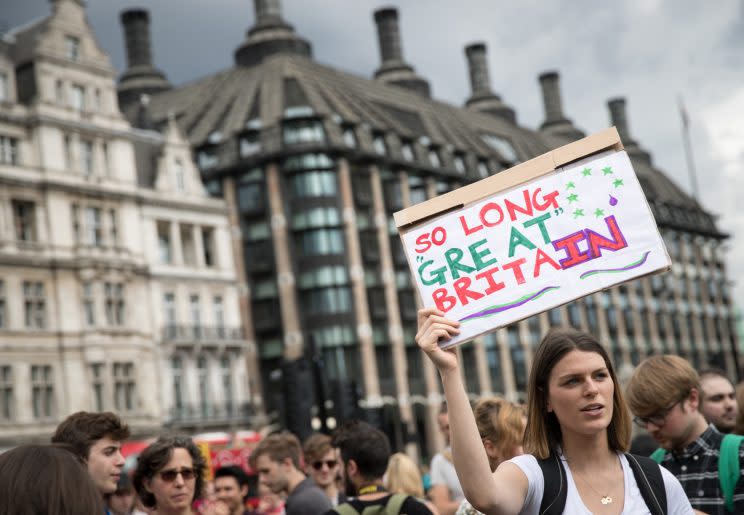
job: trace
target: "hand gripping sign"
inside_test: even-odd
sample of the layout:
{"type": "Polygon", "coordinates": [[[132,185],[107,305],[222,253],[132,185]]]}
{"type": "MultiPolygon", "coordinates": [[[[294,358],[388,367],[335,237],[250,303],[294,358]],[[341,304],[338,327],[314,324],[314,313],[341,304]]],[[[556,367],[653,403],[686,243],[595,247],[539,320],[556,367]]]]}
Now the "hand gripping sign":
{"type": "Polygon", "coordinates": [[[394,217],[423,306],[439,308],[447,317],[461,322],[461,334],[442,345],[449,346],[461,343],[487,332],[614,285],[651,273],[670,270],[671,262],[643,192],[616,130],[610,128],[477,182],[395,213],[394,217]]]}

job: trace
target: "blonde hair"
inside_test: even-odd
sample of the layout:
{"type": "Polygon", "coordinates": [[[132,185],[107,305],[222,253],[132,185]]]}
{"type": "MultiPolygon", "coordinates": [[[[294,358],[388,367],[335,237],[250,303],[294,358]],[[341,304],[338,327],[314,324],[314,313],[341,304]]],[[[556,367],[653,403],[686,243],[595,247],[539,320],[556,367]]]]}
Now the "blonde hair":
{"type": "Polygon", "coordinates": [[[698,374],[688,361],[676,355],[661,355],[647,358],[637,366],[628,384],[626,391],[631,410],[638,416],[644,416],[652,414],[686,398],[694,387],[700,392],[700,378],[698,374]]]}
{"type": "Polygon", "coordinates": [[[491,397],[479,400],[474,407],[474,413],[479,433],[482,439],[489,440],[496,448],[499,456],[509,459],[508,453],[521,444],[524,436],[524,419],[525,413],[523,408],[499,397],[491,397]]]}
{"type": "Polygon", "coordinates": [[[630,415],[613,367],[607,352],[592,335],[572,328],[553,328],[547,333],[538,347],[534,356],[528,383],[528,419],[524,439],[524,451],[540,459],[545,459],[562,444],[562,434],[559,422],[554,412],[548,412],[546,408],[549,394],[549,379],[554,366],[568,353],[573,350],[597,353],[602,357],[614,385],[613,400],[613,414],[607,430],[608,445],[611,450],[626,453],[630,445],[632,426],[630,415]]]}
{"type": "Polygon", "coordinates": [[[390,457],[387,469],[385,474],[386,480],[386,486],[389,492],[394,494],[398,493],[410,495],[419,498],[424,498],[423,483],[419,468],[409,456],[403,453],[395,453],[390,457]]]}

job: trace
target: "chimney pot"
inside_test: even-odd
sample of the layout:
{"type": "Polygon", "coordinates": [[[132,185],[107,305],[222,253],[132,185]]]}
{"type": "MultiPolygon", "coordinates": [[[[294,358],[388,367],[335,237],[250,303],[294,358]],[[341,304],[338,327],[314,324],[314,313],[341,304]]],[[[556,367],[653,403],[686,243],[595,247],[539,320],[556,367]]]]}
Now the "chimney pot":
{"type": "Polygon", "coordinates": [[[544,124],[562,121],[565,119],[562,110],[562,102],[560,93],[559,78],[559,74],[555,71],[550,71],[540,74],[539,79],[542,90],[546,118],[544,124]]]}
{"type": "Polygon", "coordinates": [[[147,10],[141,9],[129,9],[121,12],[121,22],[124,28],[127,53],[127,60],[129,69],[136,66],[151,66],[152,62],[149,21],[149,14],[147,10]]]}
{"type": "Polygon", "coordinates": [[[626,112],[626,100],[622,97],[618,97],[609,100],[607,104],[610,110],[611,122],[616,128],[623,142],[630,143],[631,139],[629,129],[626,112]]]}
{"type": "Polygon", "coordinates": [[[398,22],[398,13],[397,9],[391,7],[389,8],[383,8],[375,11],[374,16],[378,31],[378,36],[383,67],[387,62],[394,61],[402,62],[402,51],[400,34],[398,22]]]}
{"type": "Polygon", "coordinates": [[[485,43],[479,42],[467,46],[465,51],[468,63],[472,94],[474,96],[491,94],[489,71],[487,62],[486,47],[485,43]]]}

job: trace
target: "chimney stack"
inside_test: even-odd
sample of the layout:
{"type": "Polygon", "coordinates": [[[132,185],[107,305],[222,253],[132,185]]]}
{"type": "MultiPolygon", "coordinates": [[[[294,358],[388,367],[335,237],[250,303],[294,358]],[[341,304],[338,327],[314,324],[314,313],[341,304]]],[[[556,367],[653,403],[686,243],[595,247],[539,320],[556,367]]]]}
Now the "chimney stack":
{"type": "Polygon", "coordinates": [[[375,73],[375,78],[383,82],[405,88],[416,92],[426,97],[430,97],[430,86],[426,80],[416,75],[413,67],[406,63],[403,59],[397,9],[391,7],[380,9],[374,12],[374,17],[377,27],[381,58],[382,64],[375,73]]]}
{"type": "Polygon", "coordinates": [[[131,104],[138,101],[143,94],[149,95],[172,88],[164,74],[153,66],[152,59],[149,12],[144,9],[135,8],[121,11],[120,20],[123,26],[127,53],[127,69],[119,79],[118,90],[119,103],[122,109],[131,104]]]}
{"type": "Polygon", "coordinates": [[[500,96],[491,91],[486,47],[485,43],[479,42],[468,45],[465,49],[467,60],[472,92],[471,96],[466,102],[466,106],[473,110],[490,114],[494,116],[503,118],[512,123],[516,123],[516,115],[514,110],[504,104],[501,100],[500,96]]]}
{"type": "Polygon", "coordinates": [[[626,113],[626,99],[621,97],[611,99],[607,102],[610,112],[611,123],[615,126],[621,138],[624,142],[628,142],[632,141],[629,130],[626,113]]]}
{"type": "Polygon", "coordinates": [[[559,74],[554,71],[551,71],[540,74],[539,80],[543,95],[543,99],[545,110],[545,121],[541,124],[540,129],[543,132],[573,141],[577,140],[585,136],[584,132],[573,126],[572,121],[564,116],[560,91],[560,81],[559,74]]]}
{"type": "Polygon", "coordinates": [[[276,54],[300,55],[308,58],[312,58],[312,49],[309,42],[297,36],[293,27],[282,18],[280,0],[254,0],[255,22],[254,26],[247,31],[246,38],[240,46],[235,50],[234,55],[235,64],[241,66],[254,66],[259,64],[265,59],[276,54]]]}

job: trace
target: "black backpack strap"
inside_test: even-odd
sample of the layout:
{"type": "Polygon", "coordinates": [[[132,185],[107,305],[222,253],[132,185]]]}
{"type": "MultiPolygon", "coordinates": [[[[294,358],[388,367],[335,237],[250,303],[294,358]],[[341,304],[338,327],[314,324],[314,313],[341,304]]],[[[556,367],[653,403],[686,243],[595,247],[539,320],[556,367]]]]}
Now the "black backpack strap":
{"type": "Polygon", "coordinates": [[[625,454],[636,481],[638,487],[646,504],[652,515],[665,515],[667,512],[667,502],[666,491],[660,466],[657,462],[648,457],[625,454]]]}
{"type": "Polygon", "coordinates": [[[544,483],[544,490],[539,512],[540,515],[562,515],[565,506],[567,495],[567,479],[565,470],[557,454],[553,453],[549,458],[537,460],[542,472],[544,483]]]}

